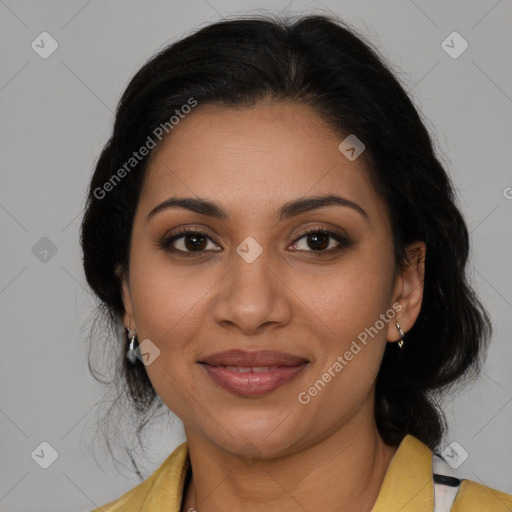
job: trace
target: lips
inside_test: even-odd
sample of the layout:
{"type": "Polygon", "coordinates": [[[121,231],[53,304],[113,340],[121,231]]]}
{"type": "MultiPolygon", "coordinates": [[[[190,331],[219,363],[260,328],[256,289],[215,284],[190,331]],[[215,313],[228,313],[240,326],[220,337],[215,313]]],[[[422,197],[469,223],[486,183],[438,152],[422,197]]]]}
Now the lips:
{"type": "Polygon", "coordinates": [[[309,361],[308,359],[287,353],[271,350],[247,351],[236,349],[220,352],[202,358],[199,362],[208,364],[212,366],[238,367],[247,368],[269,368],[283,366],[297,366],[309,361]]]}
{"type": "Polygon", "coordinates": [[[286,384],[302,373],[309,363],[307,359],[289,354],[270,350],[263,350],[251,352],[239,350],[231,350],[210,355],[198,361],[215,384],[235,395],[245,397],[258,397],[269,393],[286,384]]]}

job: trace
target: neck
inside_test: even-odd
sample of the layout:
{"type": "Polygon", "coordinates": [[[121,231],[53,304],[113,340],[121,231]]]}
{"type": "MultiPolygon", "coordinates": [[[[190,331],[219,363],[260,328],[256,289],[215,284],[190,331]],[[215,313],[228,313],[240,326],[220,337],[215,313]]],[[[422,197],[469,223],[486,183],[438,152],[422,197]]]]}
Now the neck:
{"type": "Polygon", "coordinates": [[[376,501],[387,469],[396,449],[385,444],[373,423],[366,429],[359,425],[346,426],[318,442],[306,448],[278,458],[254,460],[251,464],[244,463],[239,457],[220,448],[195,432],[186,428],[191,463],[193,473],[184,495],[182,511],[215,512],[240,509],[249,512],[275,510],[295,512],[300,509],[345,512],[369,512],[376,501]]]}

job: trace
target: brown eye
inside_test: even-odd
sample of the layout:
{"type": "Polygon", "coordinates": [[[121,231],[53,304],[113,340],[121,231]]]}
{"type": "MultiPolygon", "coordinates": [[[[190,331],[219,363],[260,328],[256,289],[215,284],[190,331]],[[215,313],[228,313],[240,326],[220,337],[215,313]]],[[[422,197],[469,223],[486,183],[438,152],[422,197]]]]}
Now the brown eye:
{"type": "Polygon", "coordinates": [[[350,246],[352,242],[346,237],[340,234],[320,229],[313,229],[302,234],[302,236],[294,242],[292,246],[299,251],[311,252],[315,252],[319,254],[336,252],[350,246]],[[299,242],[304,239],[306,239],[301,248],[299,242]]]}
{"type": "Polygon", "coordinates": [[[202,234],[198,233],[188,234],[184,236],[184,245],[186,249],[191,251],[202,250],[206,248],[207,244],[207,239],[202,234]]]}
{"type": "Polygon", "coordinates": [[[308,245],[311,249],[316,250],[321,250],[325,249],[329,246],[329,242],[330,236],[324,233],[314,233],[307,236],[308,241],[308,245]]]}
{"type": "Polygon", "coordinates": [[[193,253],[198,253],[198,255],[206,251],[207,249],[212,250],[220,250],[214,248],[208,247],[208,243],[210,242],[215,245],[211,239],[207,234],[197,230],[184,230],[179,233],[163,239],[159,244],[160,247],[169,251],[178,253],[182,253],[187,256],[193,253]]]}

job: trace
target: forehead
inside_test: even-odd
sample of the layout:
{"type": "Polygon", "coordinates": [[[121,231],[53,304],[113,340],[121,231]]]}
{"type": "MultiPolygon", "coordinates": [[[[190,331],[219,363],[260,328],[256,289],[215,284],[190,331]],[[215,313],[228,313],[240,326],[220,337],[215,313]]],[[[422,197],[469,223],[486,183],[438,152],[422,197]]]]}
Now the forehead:
{"type": "Polygon", "coordinates": [[[338,146],[345,136],[334,133],[318,114],[308,105],[285,103],[263,103],[251,108],[225,108],[211,105],[199,106],[176,125],[168,136],[152,154],[140,200],[141,207],[147,211],[170,196],[197,196],[221,203],[228,212],[232,211],[239,215],[251,215],[277,209],[281,204],[304,196],[337,193],[364,206],[370,217],[381,216],[385,207],[381,198],[377,196],[362,158],[350,161],[339,151],[338,146]]]}

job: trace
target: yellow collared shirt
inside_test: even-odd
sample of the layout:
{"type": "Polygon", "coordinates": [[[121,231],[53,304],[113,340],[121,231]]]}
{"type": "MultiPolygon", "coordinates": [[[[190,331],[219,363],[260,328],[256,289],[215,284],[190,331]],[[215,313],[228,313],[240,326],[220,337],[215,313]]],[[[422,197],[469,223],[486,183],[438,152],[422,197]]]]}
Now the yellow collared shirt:
{"type": "MultiPolygon", "coordinates": [[[[392,459],[384,478],[377,500],[371,512],[434,512],[434,487],[432,469],[432,452],[424,443],[408,434],[402,441],[392,459]]],[[[116,500],[96,509],[91,512],[180,512],[185,481],[190,465],[188,453],[188,443],[185,442],[178,446],[151,476],[116,500]]],[[[463,480],[452,508],[452,512],[512,512],[512,496],[470,480],[463,480]]]]}

